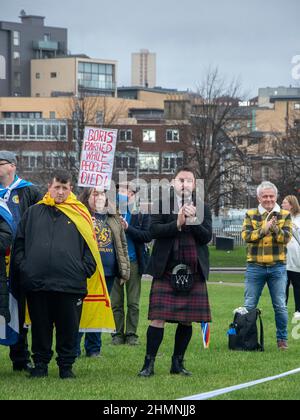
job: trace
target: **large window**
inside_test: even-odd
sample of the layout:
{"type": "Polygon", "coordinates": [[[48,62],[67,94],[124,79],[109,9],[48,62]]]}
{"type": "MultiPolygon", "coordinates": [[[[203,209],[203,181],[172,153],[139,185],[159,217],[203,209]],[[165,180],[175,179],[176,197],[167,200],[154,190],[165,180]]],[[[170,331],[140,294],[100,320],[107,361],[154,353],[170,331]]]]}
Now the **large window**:
{"type": "Polygon", "coordinates": [[[122,142],[131,142],[132,140],[132,130],[120,130],[119,133],[119,141],[122,142]]]}
{"type": "Polygon", "coordinates": [[[156,142],[156,131],[153,129],[146,129],[144,130],[143,131],[143,142],[154,143],[156,142]]]}
{"type": "Polygon", "coordinates": [[[105,64],[91,63],[79,62],[78,73],[78,82],[79,88],[98,89],[103,89],[112,90],[114,89],[113,76],[113,65],[105,64]]]}
{"type": "Polygon", "coordinates": [[[179,130],[177,129],[169,129],[167,130],[166,131],[166,141],[169,142],[179,142],[179,130]]]}
{"type": "Polygon", "coordinates": [[[13,31],[13,45],[18,47],[19,45],[20,47],[20,32],[18,31],[13,31]]]}
{"type": "Polygon", "coordinates": [[[173,173],[175,172],[177,168],[183,166],[183,152],[178,152],[180,153],[163,153],[162,156],[162,172],[165,173],[173,173]]]}
{"type": "Polygon", "coordinates": [[[13,56],[13,62],[15,66],[20,66],[21,62],[20,61],[20,53],[18,51],[14,51],[13,56]]]}
{"type": "Polygon", "coordinates": [[[131,153],[123,152],[116,152],[115,161],[115,166],[117,170],[125,170],[130,171],[132,172],[136,170],[136,154],[129,152],[131,153]]]}
{"type": "Polygon", "coordinates": [[[159,153],[143,153],[143,152],[139,154],[139,164],[140,170],[141,172],[150,173],[159,173],[160,161],[159,153]]]}
{"type": "Polygon", "coordinates": [[[2,119],[0,122],[0,139],[5,139],[30,141],[34,140],[41,141],[67,141],[67,123],[65,120],[61,120],[25,119],[2,119]]]}

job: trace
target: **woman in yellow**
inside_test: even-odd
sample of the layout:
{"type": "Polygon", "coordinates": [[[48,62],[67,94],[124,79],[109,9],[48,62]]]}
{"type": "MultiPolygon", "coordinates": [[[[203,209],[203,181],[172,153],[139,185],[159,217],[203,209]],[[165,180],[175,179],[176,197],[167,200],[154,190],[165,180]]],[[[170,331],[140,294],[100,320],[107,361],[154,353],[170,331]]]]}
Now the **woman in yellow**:
{"type": "MultiPolygon", "coordinates": [[[[107,289],[110,295],[115,280],[123,283],[129,280],[130,274],[130,264],[125,233],[119,215],[114,213],[109,205],[106,193],[95,188],[85,189],[79,198],[84,205],[88,208],[92,216],[98,246],[104,270],[107,289]]],[[[101,349],[101,333],[93,332],[88,332],[85,336],[85,349],[87,357],[99,357],[101,349]]],[[[79,357],[81,353],[80,346],[80,342],[83,334],[81,332],[79,336],[77,352],[79,357]]]]}

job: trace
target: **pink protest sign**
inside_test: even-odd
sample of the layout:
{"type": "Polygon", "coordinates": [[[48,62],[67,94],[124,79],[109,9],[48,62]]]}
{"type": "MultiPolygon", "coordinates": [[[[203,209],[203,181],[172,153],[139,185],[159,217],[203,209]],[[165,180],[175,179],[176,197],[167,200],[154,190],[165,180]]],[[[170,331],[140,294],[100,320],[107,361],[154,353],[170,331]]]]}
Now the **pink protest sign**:
{"type": "Polygon", "coordinates": [[[82,149],[78,185],[82,187],[97,187],[109,190],[111,182],[117,138],[117,134],[118,130],[89,127],[85,127],[83,145],[82,149]]]}

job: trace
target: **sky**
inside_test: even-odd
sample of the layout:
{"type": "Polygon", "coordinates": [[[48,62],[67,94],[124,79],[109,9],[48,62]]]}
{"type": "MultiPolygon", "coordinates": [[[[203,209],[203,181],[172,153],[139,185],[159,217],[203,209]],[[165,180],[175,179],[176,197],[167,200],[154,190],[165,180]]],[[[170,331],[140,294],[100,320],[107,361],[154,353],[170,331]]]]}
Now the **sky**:
{"type": "Polygon", "coordinates": [[[72,54],[83,53],[93,58],[117,60],[119,68],[118,82],[119,86],[129,86],[131,82],[131,54],[145,48],[157,54],[157,86],[182,90],[190,89],[195,90],[201,83],[208,69],[217,67],[221,75],[228,80],[238,79],[248,98],[256,96],[259,87],[300,86],[300,66],[300,27],[299,23],[300,7],[300,0],[207,0],[60,0],[0,0],[0,21],[19,22],[20,11],[24,9],[27,14],[46,16],[45,25],[50,26],[67,28],[69,49],[72,54]]]}

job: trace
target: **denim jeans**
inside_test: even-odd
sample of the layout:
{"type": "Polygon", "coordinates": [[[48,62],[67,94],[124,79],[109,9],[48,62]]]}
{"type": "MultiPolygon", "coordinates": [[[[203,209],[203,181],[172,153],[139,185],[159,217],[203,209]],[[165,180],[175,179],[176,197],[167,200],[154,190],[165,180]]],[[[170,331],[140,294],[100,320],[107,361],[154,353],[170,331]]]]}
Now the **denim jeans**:
{"type": "MultiPolygon", "coordinates": [[[[85,333],[85,338],[84,345],[86,353],[87,356],[91,356],[91,354],[98,353],[100,353],[102,344],[101,333],[91,332],[89,333],[85,333]]],[[[114,283],[115,277],[106,277],[105,280],[106,280],[106,284],[109,295],[111,294],[111,291],[114,283]]],[[[78,335],[77,348],[77,356],[81,356],[81,341],[84,334],[84,333],[80,332],[78,335]]]]}
{"type": "Polygon", "coordinates": [[[248,264],[246,273],[245,286],[245,301],[244,306],[249,310],[256,308],[263,291],[264,287],[267,283],[270,293],[275,314],[275,318],[277,331],[277,340],[288,340],[288,312],[286,304],[287,271],[286,269],[286,265],[278,263],[273,266],[262,266],[255,264],[248,264]]]}

